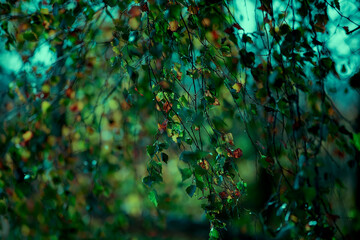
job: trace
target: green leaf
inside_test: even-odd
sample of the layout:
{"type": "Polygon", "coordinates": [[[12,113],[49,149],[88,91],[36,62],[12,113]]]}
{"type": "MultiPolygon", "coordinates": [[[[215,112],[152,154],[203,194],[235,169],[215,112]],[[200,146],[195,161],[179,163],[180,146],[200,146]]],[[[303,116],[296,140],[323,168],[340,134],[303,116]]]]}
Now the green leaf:
{"type": "Polygon", "coordinates": [[[162,152],[161,155],[161,157],[162,161],[166,163],[167,165],[168,159],[168,155],[167,154],[162,152]]]}
{"type": "Polygon", "coordinates": [[[241,57],[240,59],[242,64],[246,67],[251,67],[255,62],[255,54],[252,52],[248,52],[244,49],[241,49],[239,53],[241,57]]]}
{"type": "Polygon", "coordinates": [[[184,181],[189,178],[190,178],[192,174],[191,169],[188,168],[182,169],[181,168],[179,169],[182,177],[182,181],[184,181]]]}
{"type": "Polygon", "coordinates": [[[151,158],[152,158],[157,151],[156,152],[155,146],[151,145],[148,145],[147,148],[147,152],[151,158]]]}
{"type": "Polygon", "coordinates": [[[176,4],[172,5],[171,5],[169,9],[168,16],[167,16],[169,20],[178,20],[180,18],[180,14],[182,9],[181,5],[178,4],[174,5],[176,4]]]}
{"type": "Polygon", "coordinates": [[[201,159],[202,158],[208,155],[208,152],[200,151],[190,152],[192,151],[183,151],[180,156],[180,160],[185,161],[183,162],[189,163],[196,164],[196,161],[201,159]]]}
{"type": "Polygon", "coordinates": [[[201,175],[197,174],[195,174],[196,186],[198,188],[202,190],[204,189],[205,185],[203,179],[203,177],[201,175]]]}
{"type": "Polygon", "coordinates": [[[279,33],[280,35],[284,35],[290,32],[291,30],[290,26],[287,24],[282,24],[279,29],[279,33]]]}
{"type": "Polygon", "coordinates": [[[158,58],[162,56],[163,50],[163,45],[160,43],[158,43],[158,44],[150,49],[150,52],[153,57],[158,58]]]}
{"type": "Polygon", "coordinates": [[[215,228],[211,228],[211,230],[209,234],[209,237],[212,238],[218,239],[219,237],[219,233],[215,228]]]}
{"type": "Polygon", "coordinates": [[[291,233],[294,228],[294,226],[289,224],[287,225],[286,225],[280,229],[280,230],[277,234],[276,239],[289,239],[293,238],[290,236],[292,235],[291,233]]]}
{"type": "Polygon", "coordinates": [[[193,119],[193,124],[198,125],[196,126],[200,126],[204,121],[204,119],[203,114],[199,113],[195,115],[193,119]]]}
{"type": "Polygon", "coordinates": [[[150,176],[146,176],[148,177],[144,177],[142,181],[143,183],[150,187],[151,187],[151,186],[153,182],[150,176]]]}
{"type": "Polygon", "coordinates": [[[104,0],[105,4],[111,7],[117,6],[116,5],[117,1],[115,0],[105,0],[105,2],[104,0]]]}
{"type": "Polygon", "coordinates": [[[156,207],[158,206],[157,195],[156,191],[154,190],[153,190],[149,192],[148,196],[150,200],[156,207]]]}
{"type": "Polygon", "coordinates": [[[163,150],[168,148],[168,144],[166,143],[159,143],[157,146],[159,150],[159,151],[163,151],[163,150]]]}
{"type": "Polygon", "coordinates": [[[5,200],[0,200],[0,214],[5,214],[7,210],[7,206],[5,200]]]}
{"type": "Polygon", "coordinates": [[[327,69],[330,69],[334,63],[333,62],[331,58],[327,57],[326,58],[322,58],[319,63],[321,63],[319,64],[327,69]]]}
{"type": "Polygon", "coordinates": [[[268,168],[270,165],[270,163],[266,161],[267,157],[268,156],[262,155],[261,154],[259,162],[262,167],[264,168],[268,168]]]}
{"type": "Polygon", "coordinates": [[[354,89],[360,89],[360,72],[359,72],[355,74],[350,78],[349,82],[350,86],[354,89]]]}
{"type": "Polygon", "coordinates": [[[187,195],[188,194],[191,198],[193,196],[196,190],[196,186],[194,185],[190,185],[190,186],[186,188],[187,195]]]}
{"type": "Polygon", "coordinates": [[[10,13],[11,9],[11,5],[8,3],[0,3],[0,9],[4,11],[1,13],[10,13]]]}
{"type": "Polygon", "coordinates": [[[35,35],[36,34],[30,31],[28,31],[24,33],[23,36],[25,40],[30,41],[37,41],[37,36],[35,35]]]}
{"type": "Polygon", "coordinates": [[[358,134],[353,134],[353,143],[359,152],[360,150],[360,133],[356,133],[358,134]]]}
{"type": "Polygon", "coordinates": [[[305,200],[308,202],[310,202],[314,200],[316,196],[316,191],[314,187],[306,187],[303,189],[304,197],[305,195],[305,200]]]}
{"type": "Polygon", "coordinates": [[[343,182],[338,178],[336,178],[335,181],[335,185],[339,188],[346,189],[346,188],[343,182]]]}
{"type": "Polygon", "coordinates": [[[227,126],[223,119],[219,117],[215,116],[212,120],[213,120],[213,123],[216,129],[220,131],[222,130],[226,130],[225,129],[227,126]]]}

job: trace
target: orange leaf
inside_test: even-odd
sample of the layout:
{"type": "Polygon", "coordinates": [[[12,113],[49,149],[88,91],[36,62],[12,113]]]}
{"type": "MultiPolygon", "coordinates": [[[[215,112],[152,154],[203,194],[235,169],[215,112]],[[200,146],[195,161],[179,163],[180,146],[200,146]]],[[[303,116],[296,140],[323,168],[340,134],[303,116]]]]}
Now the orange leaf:
{"type": "Polygon", "coordinates": [[[199,10],[199,7],[197,6],[189,6],[188,9],[187,9],[190,14],[197,14],[199,10]]]}
{"type": "Polygon", "coordinates": [[[220,36],[219,35],[217,31],[215,30],[214,29],[211,33],[213,38],[215,41],[219,39],[220,36]]]}
{"type": "Polygon", "coordinates": [[[169,22],[169,26],[168,29],[169,29],[173,32],[177,31],[178,27],[178,23],[175,19],[174,21],[169,22]]]}
{"type": "Polygon", "coordinates": [[[66,89],[66,92],[65,93],[67,97],[73,99],[75,96],[75,92],[70,88],[66,89]]]}
{"type": "Polygon", "coordinates": [[[210,166],[208,161],[206,160],[202,160],[201,162],[200,160],[199,166],[204,169],[206,170],[210,170],[209,169],[210,166]]]}
{"type": "Polygon", "coordinates": [[[170,111],[172,107],[172,104],[167,101],[163,106],[163,109],[166,113],[170,111]]]}
{"type": "Polygon", "coordinates": [[[167,119],[161,124],[158,123],[158,129],[161,134],[166,130],[168,121],[167,119]]]}
{"type": "Polygon", "coordinates": [[[216,106],[220,105],[219,101],[215,96],[214,101],[215,102],[211,104],[215,106],[216,106]]]}

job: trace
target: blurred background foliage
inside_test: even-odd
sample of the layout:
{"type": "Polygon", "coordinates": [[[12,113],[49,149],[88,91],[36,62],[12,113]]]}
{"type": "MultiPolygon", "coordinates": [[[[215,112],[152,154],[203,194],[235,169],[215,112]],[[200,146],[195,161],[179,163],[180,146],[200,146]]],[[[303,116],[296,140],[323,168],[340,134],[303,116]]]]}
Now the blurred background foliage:
{"type": "Polygon", "coordinates": [[[0,96],[0,205],[1,237],[6,239],[202,239],[210,238],[237,239],[273,238],[282,239],[351,239],[360,231],[358,165],[360,144],[358,84],[359,80],[359,24],[359,2],[310,0],[298,1],[113,1],[14,1],[1,1],[0,96]],[[194,166],[188,163],[194,157],[185,150],[201,149],[210,153],[194,166]],[[211,181],[237,182],[231,191],[220,185],[212,188],[211,181]],[[227,159],[217,171],[211,170],[219,160],[215,155],[227,159]],[[222,223],[227,224],[228,232],[222,231],[222,223]],[[162,172],[154,178],[151,171],[162,172]],[[210,176],[216,180],[198,180],[210,176]]]}

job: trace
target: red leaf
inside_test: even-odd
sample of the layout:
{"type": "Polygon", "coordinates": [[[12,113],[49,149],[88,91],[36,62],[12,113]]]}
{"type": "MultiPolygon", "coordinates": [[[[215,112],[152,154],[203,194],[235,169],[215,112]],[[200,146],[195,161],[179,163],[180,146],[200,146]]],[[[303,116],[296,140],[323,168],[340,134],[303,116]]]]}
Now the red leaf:
{"type": "Polygon", "coordinates": [[[233,28],[234,27],[239,30],[244,30],[238,23],[234,23],[236,24],[233,24],[233,28]]]}
{"type": "Polygon", "coordinates": [[[140,93],[136,87],[135,88],[136,93],[137,92],[142,96],[144,95],[140,93]]]}
{"type": "Polygon", "coordinates": [[[260,4],[262,5],[258,8],[256,8],[262,11],[264,11],[268,13],[272,16],[273,15],[272,12],[271,8],[270,8],[263,4],[260,4]]]}
{"type": "Polygon", "coordinates": [[[219,37],[219,35],[216,30],[214,30],[210,33],[212,33],[212,38],[213,36],[214,40],[217,40],[219,37]]]}
{"type": "Polygon", "coordinates": [[[145,1],[145,3],[141,5],[141,10],[144,12],[148,12],[149,10],[147,3],[145,1]]]}
{"type": "Polygon", "coordinates": [[[274,161],[271,157],[267,156],[265,160],[267,162],[273,165],[274,163],[274,161]]]}
{"type": "Polygon", "coordinates": [[[237,148],[237,149],[233,151],[233,154],[234,158],[240,158],[243,154],[242,150],[239,148],[237,148]]]}
{"type": "Polygon", "coordinates": [[[234,29],[231,27],[227,28],[224,30],[225,33],[230,34],[234,32],[234,29]]]}
{"type": "Polygon", "coordinates": [[[233,151],[229,149],[226,149],[228,153],[228,157],[238,158],[242,157],[243,153],[241,149],[239,148],[237,148],[237,149],[233,151]]]}
{"type": "Polygon", "coordinates": [[[8,195],[11,196],[13,195],[13,190],[10,188],[6,188],[5,190],[8,195]]]}
{"type": "Polygon", "coordinates": [[[227,199],[228,195],[227,192],[223,191],[224,192],[220,192],[219,195],[221,199],[227,199]]]}
{"type": "Polygon", "coordinates": [[[137,17],[141,15],[141,8],[138,6],[134,6],[128,11],[130,12],[128,12],[131,17],[137,17]]]}
{"type": "Polygon", "coordinates": [[[336,219],[337,221],[340,217],[337,215],[326,213],[326,216],[329,222],[332,223],[336,222],[336,219]]]}
{"type": "Polygon", "coordinates": [[[266,9],[264,5],[262,4],[261,6],[256,9],[258,9],[262,11],[266,11],[266,9]]]}
{"type": "Polygon", "coordinates": [[[73,112],[77,112],[79,109],[78,110],[78,105],[79,104],[75,103],[70,106],[70,110],[73,112]]]}

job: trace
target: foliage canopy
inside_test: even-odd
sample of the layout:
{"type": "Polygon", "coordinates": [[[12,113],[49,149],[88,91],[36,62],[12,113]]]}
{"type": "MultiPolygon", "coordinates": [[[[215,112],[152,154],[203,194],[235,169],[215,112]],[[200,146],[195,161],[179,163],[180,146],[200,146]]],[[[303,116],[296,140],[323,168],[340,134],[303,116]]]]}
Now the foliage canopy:
{"type": "MultiPolygon", "coordinates": [[[[353,205],[348,208],[353,224],[349,225],[338,216],[332,202],[335,190],[347,188],[338,174],[341,169],[358,167],[360,138],[355,125],[346,121],[324,88],[326,79],[340,79],[334,60],[325,43],[328,36],[329,9],[334,10],[353,25],[339,30],[351,35],[358,34],[359,25],[342,14],[338,0],[300,0],[282,1],[260,0],[256,10],[257,31],[247,32],[239,22],[233,1],[167,1],[163,0],[133,1],[100,0],[94,1],[42,1],[32,6],[30,2],[14,0],[0,3],[1,37],[6,51],[15,51],[20,57],[21,69],[11,76],[8,86],[2,95],[0,138],[0,212],[10,231],[6,233],[9,238],[49,239],[80,238],[128,238],[138,222],[130,217],[137,216],[145,209],[150,216],[165,217],[164,211],[180,207],[181,201],[164,189],[171,176],[164,176],[164,167],[173,175],[176,170],[181,176],[178,193],[198,199],[210,224],[209,238],[225,238],[227,228],[243,219],[258,223],[261,230],[254,228],[252,233],[279,239],[329,239],[349,236],[360,229],[360,216],[353,205]],[[48,48],[52,59],[50,64],[35,57],[42,48],[48,48]],[[254,171],[260,182],[248,187],[246,171],[254,171]],[[255,168],[243,170],[245,162],[251,162],[255,168]],[[246,198],[255,198],[252,205],[246,198]],[[142,204],[144,194],[148,199],[142,204]]],[[[350,85],[357,89],[359,72],[351,78],[350,85]]],[[[151,220],[142,224],[151,226],[151,220]]],[[[148,231],[149,237],[157,232],[148,231]]]]}

